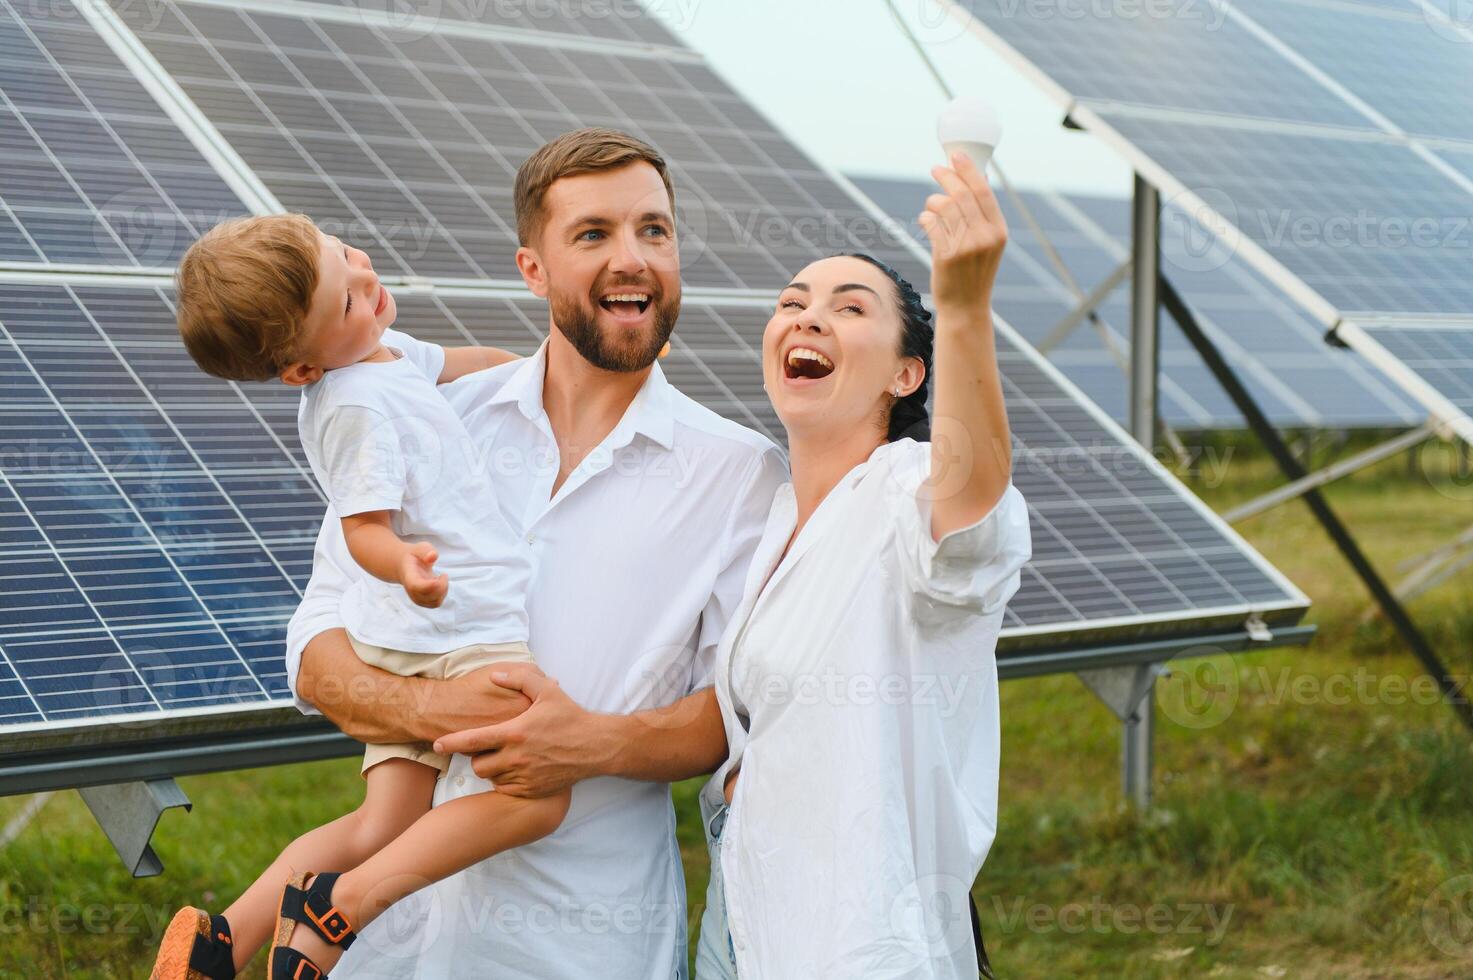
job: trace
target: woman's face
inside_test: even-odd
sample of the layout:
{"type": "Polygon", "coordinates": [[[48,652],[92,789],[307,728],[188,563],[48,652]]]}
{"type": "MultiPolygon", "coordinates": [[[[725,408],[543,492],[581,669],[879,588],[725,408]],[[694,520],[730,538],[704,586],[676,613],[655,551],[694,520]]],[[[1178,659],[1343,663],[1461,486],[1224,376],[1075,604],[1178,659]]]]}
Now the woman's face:
{"type": "Polygon", "coordinates": [[[902,358],[899,353],[902,325],[893,282],[883,272],[864,260],[841,256],[820,260],[803,269],[781,293],[763,339],[764,382],[772,404],[790,434],[821,433],[838,439],[860,425],[879,432],[881,438],[897,384],[902,395],[912,392],[923,381],[924,369],[919,358],[902,358]]]}

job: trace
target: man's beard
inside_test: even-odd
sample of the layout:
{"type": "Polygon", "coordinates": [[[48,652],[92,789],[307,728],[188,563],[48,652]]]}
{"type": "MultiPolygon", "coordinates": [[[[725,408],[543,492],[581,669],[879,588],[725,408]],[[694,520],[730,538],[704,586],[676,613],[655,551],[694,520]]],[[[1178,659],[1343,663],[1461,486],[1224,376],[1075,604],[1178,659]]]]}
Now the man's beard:
{"type": "Polygon", "coordinates": [[[680,311],[681,300],[678,294],[671,298],[651,292],[651,302],[654,307],[654,329],[647,342],[630,346],[609,342],[596,322],[597,304],[591,308],[578,298],[554,291],[550,297],[550,307],[554,324],[585,360],[597,368],[617,372],[632,372],[641,370],[654,363],[674,330],[680,311]]]}

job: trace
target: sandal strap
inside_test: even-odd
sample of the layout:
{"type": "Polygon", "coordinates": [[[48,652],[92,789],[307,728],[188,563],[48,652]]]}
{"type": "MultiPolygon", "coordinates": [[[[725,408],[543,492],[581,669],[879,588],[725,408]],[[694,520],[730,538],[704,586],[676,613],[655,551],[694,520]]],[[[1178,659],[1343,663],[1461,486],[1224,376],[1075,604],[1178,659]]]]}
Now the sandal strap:
{"type": "MultiPolygon", "coordinates": [[[[280,909],[281,916],[295,921],[308,927],[329,944],[348,950],[357,937],[347,917],[331,901],[331,891],[340,874],[336,873],[318,874],[310,887],[304,890],[289,884],[285,888],[280,909]]],[[[286,975],[296,980],[294,973],[286,975]]]]}
{"type": "Polygon", "coordinates": [[[190,969],[205,977],[215,980],[233,980],[236,975],[232,955],[233,939],[228,921],[222,915],[213,915],[201,922],[201,931],[196,934],[190,957],[190,969]]]}
{"type": "Polygon", "coordinates": [[[321,971],[313,961],[301,952],[289,947],[278,947],[273,952],[268,968],[268,976],[273,980],[328,980],[328,974],[321,971]]]}

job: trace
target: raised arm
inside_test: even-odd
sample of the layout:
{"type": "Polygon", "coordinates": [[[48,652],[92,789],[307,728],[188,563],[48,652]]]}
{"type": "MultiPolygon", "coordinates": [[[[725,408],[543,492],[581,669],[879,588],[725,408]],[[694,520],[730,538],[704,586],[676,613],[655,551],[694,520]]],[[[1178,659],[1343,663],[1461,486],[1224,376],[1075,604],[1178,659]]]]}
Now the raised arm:
{"type": "Polygon", "coordinates": [[[499,348],[475,346],[471,347],[446,348],[443,368],[438,379],[438,384],[448,384],[468,374],[494,367],[507,362],[520,359],[520,355],[499,348]]]}
{"type": "Polygon", "coordinates": [[[364,743],[431,742],[442,736],[472,726],[507,721],[521,714],[532,703],[523,693],[493,684],[484,670],[450,681],[397,676],[366,664],[353,652],[345,629],[328,629],[311,638],[303,650],[296,680],[296,692],[351,737],[364,743]]]}
{"type": "Polygon", "coordinates": [[[943,191],[930,197],[919,221],[933,243],[932,293],[936,314],[933,366],[935,387],[932,433],[932,468],[928,483],[932,506],[932,536],[938,541],[950,532],[975,524],[995,507],[1007,489],[1011,473],[1011,440],[994,342],[991,295],[1007,238],[1006,222],[983,174],[966,154],[955,153],[951,166],[932,169],[943,191]]]}

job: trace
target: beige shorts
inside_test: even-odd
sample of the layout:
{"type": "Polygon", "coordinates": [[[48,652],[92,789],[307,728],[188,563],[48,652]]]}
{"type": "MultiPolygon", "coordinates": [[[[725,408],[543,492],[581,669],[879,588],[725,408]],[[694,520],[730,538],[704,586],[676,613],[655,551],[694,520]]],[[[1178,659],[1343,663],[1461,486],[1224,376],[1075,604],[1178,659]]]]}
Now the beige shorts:
{"type": "MultiPolygon", "coordinates": [[[[493,644],[473,644],[442,654],[419,654],[386,649],[360,642],[349,634],[349,641],[362,662],[400,676],[448,679],[458,677],[497,662],[514,662],[535,663],[532,653],[524,642],[493,644]]],[[[449,757],[434,752],[429,743],[403,743],[399,744],[370,744],[366,748],[361,772],[365,773],[373,766],[388,759],[404,758],[435,768],[442,774],[449,768],[449,757]]]]}

